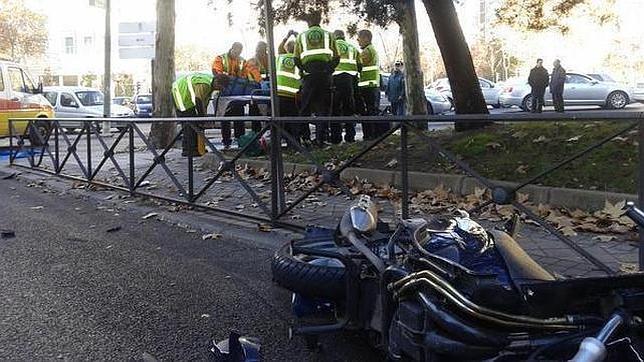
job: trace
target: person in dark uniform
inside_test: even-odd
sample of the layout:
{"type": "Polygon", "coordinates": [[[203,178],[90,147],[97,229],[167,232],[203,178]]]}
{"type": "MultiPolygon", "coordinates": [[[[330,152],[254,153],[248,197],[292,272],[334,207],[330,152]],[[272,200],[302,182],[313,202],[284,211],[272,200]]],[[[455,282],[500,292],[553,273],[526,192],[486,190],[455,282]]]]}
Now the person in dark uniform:
{"type": "Polygon", "coordinates": [[[531,87],[531,96],[532,102],[530,112],[533,113],[541,113],[545,102],[544,99],[545,91],[548,85],[549,81],[549,75],[547,71],[543,66],[543,59],[538,59],[535,67],[531,70],[529,75],[528,82],[531,87]]]}
{"type": "MultiPolygon", "coordinates": [[[[339,63],[335,70],[333,77],[333,83],[335,88],[333,112],[333,116],[352,116],[356,114],[355,97],[355,87],[361,67],[359,52],[356,48],[345,40],[345,33],[341,30],[337,30],[333,33],[336,39],[336,45],[340,58],[339,63]]],[[[344,124],[345,135],[344,140],[349,143],[355,141],[355,123],[350,121],[344,122],[332,122],[330,142],[336,144],[342,143],[342,125],[344,124]]]]}
{"type": "MultiPolygon", "coordinates": [[[[363,116],[377,116],[379,113],[380,97],[380,74],[379,59],[377,51],[372,43],[372,33],[368,30],[361,30],[358,34],[358,41],[362,50],[360,56],[362,67],[358,84],[361,97],[361,112],[363,116]]],[[[378,124],[367,121],[362,123],[362,126],[365,140],[373,140],[383,133],[388,131],[390,126],[388,123],[378,124]]]]}
{"type": "MultiPolygon", "coordinates": [[[[329,116],[331,112],[332,102],[333,73],[340,60],[336,45],[335,36],[320,27],[321,13],[314,13],[309,16],[308,21],[309,29],[297,37],[294,55],[295,63],[304,73],[301,94],[302,99],[300,110],[300,115],[309,116],[313,113],[318,116],[329,116]]],[[[316,144],[322,146],[328,139],[328,121],[316,122],[316,144]]]]}

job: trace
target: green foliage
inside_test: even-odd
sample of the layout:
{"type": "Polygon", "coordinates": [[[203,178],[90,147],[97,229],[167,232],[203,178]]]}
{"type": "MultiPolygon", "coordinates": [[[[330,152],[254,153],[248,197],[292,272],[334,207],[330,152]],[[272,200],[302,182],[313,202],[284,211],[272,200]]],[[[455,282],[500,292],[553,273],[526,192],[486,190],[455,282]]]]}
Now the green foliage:
{"type": "Polygon", "coordinates": [[[32,11],[25,6],[24,1],[14,0],[0,0],[0,55],[7,56],[16,61],[22,60],[28,57],[35,58],[44,55],[47,47],[48,39],[46,27],[46,16],[32,11]]]}
{"type": "Polygon", "coordinates": [[[134,89],[135,89],[133,77],[131,74],[120,73],[115,75],[114,80],[114,96],[119,97],[132,97],[134,94],[134,89]]]}
{"type": "Polygon", "coordinates": [[[501,7],[497,8],[497,20],[502,24],[508,25],[516,29],[524,31],[542,31],[552,29],[556,29],[566,34],[569,30],[566,20],[577,10],[585,11],[585,16],[603,25],[612,22],[616,22],[616,16],[612,10],[615,0],[506,0],[501,7]]]}
{"type": "Polygon", "coordinates": [[[97,86],[96,81],[97,83],[98,78],[96,74],[94,74],[88,73],[90,74],[85,74],[81,76],[80,84],[81,86],[93,88],[97,86]]]}

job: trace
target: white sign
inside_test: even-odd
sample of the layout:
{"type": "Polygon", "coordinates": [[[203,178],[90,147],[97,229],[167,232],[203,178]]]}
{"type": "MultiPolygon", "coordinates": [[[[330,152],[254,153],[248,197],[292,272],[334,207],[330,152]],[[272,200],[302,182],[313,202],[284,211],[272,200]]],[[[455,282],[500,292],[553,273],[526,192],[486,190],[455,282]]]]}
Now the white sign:
{"type": "Polygon", "coordinates": [[[119,33],[145,33],[152,32],[152,33],[156,32],[156,22],[123,22],[119,24],[119,33]]]}
{"type": "Polygon", "coordinates": [[[118,40],[119,46],[119,53],[120,59],[153,59],[155,56],[155,36],[156,26],[155,22],[131,22],[127,23],[119,23],[119,36],[118,40]]]}
{"type": "Polygon", "coordinates": [[[118,43],[120,47],[130,47],[134,46],[139,47],[147,47],[155,45],[155,37],[154,33],[141,33],[139,34],[120,34],[118,43]]]}
{"type": "Polygon", "coordinates": [[[120,59],[151,59],[155,58],[155,47],[120,47],[119,50],[119,55],[120,59]]]}

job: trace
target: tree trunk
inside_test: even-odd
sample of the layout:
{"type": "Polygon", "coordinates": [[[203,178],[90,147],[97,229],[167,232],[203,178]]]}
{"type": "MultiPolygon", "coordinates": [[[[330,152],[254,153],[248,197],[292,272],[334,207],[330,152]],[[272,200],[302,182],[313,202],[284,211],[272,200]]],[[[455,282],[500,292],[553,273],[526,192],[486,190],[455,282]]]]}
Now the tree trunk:
{"type": "MultiPolygon", "coordinates": [[[[157,14],[156,45],[152,84],[153,92],[154,116],[160,118],[172,118],[174,115],[174,102],[171,92],[172,84],[175,78],[175,65],[174,61],[175,41],[175,0],[157,0],[156,9],[157,14]]],[[[155,147],[163,148],[169,146],[175,135],[176,129],[176,125],[174,122],[152,123],[150,137],[155,147]]]]}
{"type": "Polygon", "coordinates": [[[405,67],[406,103],[407,115],[427,115],[427,102],[424,92],[423,74],[420,59],[418,32],[414,0],[402,0],[401,4],[403,15],[399,24],[400,31],[403,39],[403,59],[405,67]]]}
{"type": "MultiPolygon", "coordinates": [[[[456,114],[487,114],[488,112],[485,100],[482,93],[469,49],[462,31],[454,5],[452,0],[423,0],[427,12],[430,19],[443,60],[452,91],[456,114]]],[[[482,123],[457,122],[456,131],[483,127],[482,123]]]]}

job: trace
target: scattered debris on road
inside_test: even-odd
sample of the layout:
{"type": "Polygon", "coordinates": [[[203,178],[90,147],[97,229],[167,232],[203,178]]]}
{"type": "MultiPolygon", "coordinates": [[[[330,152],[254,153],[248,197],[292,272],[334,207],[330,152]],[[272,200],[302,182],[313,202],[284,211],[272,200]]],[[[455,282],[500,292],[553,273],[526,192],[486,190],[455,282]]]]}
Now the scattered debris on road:
{"type": "Polygon", "coordinates": [[[143,216],[142,219],[146,220],[154,217],[158,216],[158,213],[152,212],[150,213],[149,213],[143,216]]]}
{"type": "Polygon", "coordinates": [[[261,232],[270,232],[274,229],[273,228],[271,225],[267,224],[258,224],[258,230],[261,232]]]}
{"type": "Polygon", "coordinates": [[[33,206],[35,207],[30,207],[31,210],[40,210],[44,209],[44,206],[33,206]]]}
{"type": "Polygon", "coordinates": [[[0,237],[3,239],[7,239],[14,238],[15,236],[15,232],[12,230],[0,230],[0,237]]]}
{"type": "Polygon", "coordinates": [[[212,233],[210,234],[206,234],[202,236],[202,240],[212,240],[221,238],[224,235],[216,233],[212,233]]]}
{"type": "Polygon", "coordinates": [[[123,228],[120,226],[114,226],[116,227],[112,227],[106,230],[107,233],[111,233],[116,232],[121,230],[123,228]]]}

